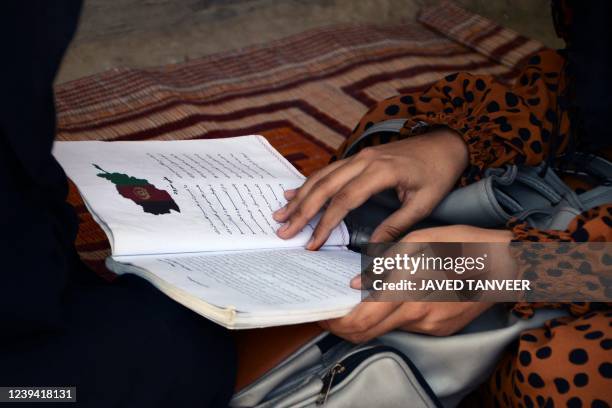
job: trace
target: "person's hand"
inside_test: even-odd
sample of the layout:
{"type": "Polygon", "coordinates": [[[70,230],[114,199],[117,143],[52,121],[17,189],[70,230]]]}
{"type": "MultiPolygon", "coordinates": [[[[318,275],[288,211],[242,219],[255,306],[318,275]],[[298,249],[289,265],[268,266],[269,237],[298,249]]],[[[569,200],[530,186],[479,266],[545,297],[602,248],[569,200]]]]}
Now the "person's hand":
{"type": "MultiPolygon", "coordinates": [[[[341,318],[318,322],[323,328],[349,341],[356,343],[364,342],[396,329],[437,336],[445,336],[450,335],[462,329],[484,311],[491,307],[494,303],[478,302],[410,302],[363,302],[356,306],[351,313],[341,318]]],[[[415,231],[405,236],[401,242],[419,243],[424,242],[462,242],[507,243],[512,240],[512,232],[505,230],[493,230],[461,225],[423,229],[415,231]]],[[[504,268],[508,259],[501,259],[505,253],[501,252],[495,257],[497,261],[494,267],[504,268]]],[[[358,275],[351,282],[351,286],[355,289],[361,289],[361,279],[358,275]]]]}
{"type": "Polygon", "coordinates": [[[333,163],[309,177],[299,189],[285,191],[285,198],[289,201],[286,206],[274,212],[274,220],[285,223],[277,232],[278,236],[285,239],[293,237],[328,203],[325,210],[306,249],[316,250],[326,241],[332,231],[351,210],[357,208],[373,195],[387,189],[395,189],[402,206],[377,227],[371,238],[373,242],[383,242],[395,239],[411,225],[426,217],[451,190],[469,162],[466,144],[459,135],[448,129],[439,129],[424,135],[412,137],[399,141],[364,149],[354,156],[333,163]]]}
{"type": "Polygon", "coordinates": [[[363,343],[397,329],[410,332],[426,334],[436,336],[448,336],[460,330],[482,313],[493,305],[492,303],[478,302],[362,302],[348,315],[341,318],[318,322],[320,326],[336,335],[354,343],[363,343]]]}

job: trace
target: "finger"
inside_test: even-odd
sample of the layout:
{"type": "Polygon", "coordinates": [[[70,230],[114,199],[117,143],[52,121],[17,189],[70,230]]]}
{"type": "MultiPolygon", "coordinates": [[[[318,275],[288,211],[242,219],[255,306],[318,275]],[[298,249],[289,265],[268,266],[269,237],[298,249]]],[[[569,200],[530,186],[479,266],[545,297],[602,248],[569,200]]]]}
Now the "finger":
{"type": "MultiPolygon", "coordinates": [[[[422,314],[420,318],[408,320],[400,326],[402,330],[436,336],[447,336],[460,330],[493,305],[493,303],[481,302],[435,302],[426,306],[428,313],[422,314]]],[[[413,302],[417,308],[426,304],[425,302],[413,302]]]]}
{"type": "Polygon", "coordinates": [[[352,278],[350,282],[350,286],[352,289],[356,289],[360,290],[362,288],[362,284],[361,275],[358,275],[353,278],[352,278]]]}
{"type": "Polygon", "coordinates": [[[299,192],[298,197],[289,203],[287,209],[288,217],[286,221],[289,226],[282,231],[278,230],[280,238],[290,238],[300,231],[323,207],[331,198],[333,203],[336,194],[345,189],[345,185],[350,185],[352,179],[359,175],[365,167],[364,163],[359,161],[355,161],[339,168],[324,177],[314,184],[306,194],[301,197],[299,192]]]}
{"type": "Polygon", "coordinates": [[[327,320],[326,323],[328,330],[339,336],[349,335],[366,331],[382,320],[401,304],[397,302],[365,302],[358,305],[346,316],[336,319],[327,320]]]}
{"type": "Polygon", "coordinates": [[[286,196],[285,197],[289,202],[283,207],[273,213],[273,219],[279,222],[283,222],[288,218],[291,213],[290,210],[290,206],[292,202],[299,202],[318,181],[340,167],[347,163],[347,161],[344,160],[335,162],[316,172],[307,179],[301,187],[295,189],[289,194],[293,197],[290,198],[286,196]]]}
{"type": "Polygon", "coordinates": [[[428,193],[421,191],[408,199],[403,206],[388,217],[377,227],[370,238],[370,242],[388,242],[396,240],[410,227],[427,216],[431,211],[431,203],[426,197],[428,193]]]}
{"type": "Polygon", "coordinates": [[[273,217],[276,221],[283,222],[288,216],[287,210],[290,202],[309,190],[309,186],[315,183],[320,179],[336,169],[343,164],[342,160],[331,164],[317,171],[307,178],[305,182],[300,187],[293,189],[289,189],[284,192],[284,196],[289,202],[284,206],[273,213],[273,217]]]}
{"type": "Polygon", "coordinates": [[[285,199],[289,201],[293,199],[297,194],[297,189],[289,189],[284,191],[284,195],[285,199]]]}
{"type": "Polygon", "coordinates": [[[378,163],[372,163],[359,175],[351,180],[334,195],[314,230],[311,240],[307,246],[307,249],[312,250],[318,249],[328,239],[331,232],[342,220],[350,211],[360,206],[375,194],[390,188],[395,187],[396,182],[396,178],[388,169],[386,165],[378,163]]]}
{"type": "Polygon", "coordinates": [[[415,319],[410,316],[410,303],[405,302],[393,310],[379,322],[366,330],[349,334],[344,334],[346,339],[354,343],[362,343],[381,336],[406,324],[409,324],[415,319]]]}

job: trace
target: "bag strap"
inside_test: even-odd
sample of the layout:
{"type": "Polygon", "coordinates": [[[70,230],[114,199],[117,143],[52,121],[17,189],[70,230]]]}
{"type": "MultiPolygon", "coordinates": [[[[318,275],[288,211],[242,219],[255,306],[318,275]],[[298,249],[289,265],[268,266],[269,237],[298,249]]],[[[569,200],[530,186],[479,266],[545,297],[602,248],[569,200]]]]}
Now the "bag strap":
{"type": "MultiPolygon", "coordinates": [[[[384,121],[376,123],[367,129],[345,149],[340,158],[341,159],[345,158],[355,153],[353,150],[356,148],[361,141],[374,134],[384,132],[399,133],[403,127],[408,118],[399,118],[395,119],[391,119],[384,121]]],[[[423,126],[428,126],[426,122],[417,122],[416,127],[423,126]]]]}

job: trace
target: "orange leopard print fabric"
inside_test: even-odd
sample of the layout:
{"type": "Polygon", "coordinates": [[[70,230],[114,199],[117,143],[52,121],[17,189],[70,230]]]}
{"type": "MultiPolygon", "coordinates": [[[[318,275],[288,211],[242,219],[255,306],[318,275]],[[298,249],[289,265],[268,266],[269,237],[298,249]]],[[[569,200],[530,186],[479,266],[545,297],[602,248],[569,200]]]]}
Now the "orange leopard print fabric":
{"type": "MultiPolygon", "coordinates": [[[[470,166],[465,172],[462,182],[468,183],[479,178],[487,167],[499,167],[507,163],[534,165],[541,163],[552,149],[558,153],[566,147],[569,128],[568,116],[556,111],[559,88],[565,85],[561,73],[564,61],[561,55],[554,51],[547,50],[531,57],[515,85],[511,88],[489,76],[458,73],[447,76],[424,92],[396,96],[376,104],[358,123],[352,134],[340,148],[340,152],[353,145],[363,132],[375,123],[390,119],[407,118],[400,137],[412,136],[416,131],[422,132],[426,123],[428,127],[445,126],[454,129],[463,137],[469,148],[470,166]],[[556,127],[559,131],[559,140],[551,140],[556,127]]],[[[382,139],[375,136],[358,142],[353,150],[393,140],[392,138],[382,139]]]]}
{"type": "MultiPolygon", "coordinates": [[[[551,155],[562,153],[567,146],[570,127],[568,114],[559,108],[566,82],[563,74],[564,58],[555,51],[544,51],[531,57],[514,86],[507,86],[490,77],[459,73],[447,76],[424,92],[400,95],[378,103],[358,123],[351,136],[340,149],[339,154],[351,146],[351,153],[367,146],[391,142],[396,139],[410,136],[435,126],[446,126],[460,134],[468,146],[470,163],[461,180],[461,184],[468,184],[481,177],[485,169],[511,163],[537,165],[551,155]],[[376,134],[359,141],[362,133],[378,121],[407,118],[400,135],[376,134]]],[[[527,319],[537,307],[568,308],[570,316],[549,321],[544,327],[526,331],[501,360],[482,393],[490,406],[519,407],[609,407],[612,402],[612,312],[609,304],[596,303],[549,304],[521,303],[515,305],[514,312],[527,319]]],[[[612,241],[612,203],[589,210],[576,218],[566,231],[540,231],[519,223],[508,223],[517,241],[612,241]]],[[[611,282],[600,282],[599,290],[610,290],[611,282]]]]}

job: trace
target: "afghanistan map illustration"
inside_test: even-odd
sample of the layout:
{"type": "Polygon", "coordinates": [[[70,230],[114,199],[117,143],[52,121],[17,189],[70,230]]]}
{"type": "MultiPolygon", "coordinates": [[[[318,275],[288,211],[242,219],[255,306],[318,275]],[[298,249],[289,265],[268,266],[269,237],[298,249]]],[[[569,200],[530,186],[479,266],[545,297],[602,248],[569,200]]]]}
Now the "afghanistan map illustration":
{"type": "Polygon", "coordinates": [[[167,191],[159,189],[145,179],[140,179],[121,173],[111,173],[92,163],[94,167],[102,172],[97,174],[97,176],[108,180],[112,182],[121,196],[131,200],[142,208],[144,212],[156,215],[168,214],[173,210],[180,212],[179,207],[167,191]]]}

